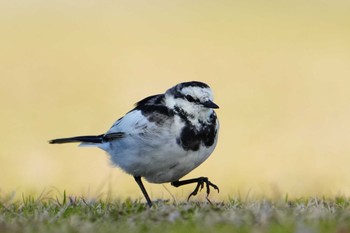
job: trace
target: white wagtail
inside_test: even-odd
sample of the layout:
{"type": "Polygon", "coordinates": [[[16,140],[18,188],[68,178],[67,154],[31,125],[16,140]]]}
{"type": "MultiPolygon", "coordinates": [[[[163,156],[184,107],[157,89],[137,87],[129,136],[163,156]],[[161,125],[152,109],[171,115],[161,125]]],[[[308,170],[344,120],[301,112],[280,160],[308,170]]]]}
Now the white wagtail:
{"type": "Polygon", "coordinates": [[[150,96],[136,103],[135,108],[130,111],[123,117],[116,121],[105,134],[94,136],[82,136],[54,139],[49,142],[53,144],[80,142],[80,146],[95,146],[104,150],[111,156],[112,162],[134,177],[150,207],[152,203],[141,180],[141,176],[151,183],[165,183],[169,182],[176,187],[193,183],[198,184],[188,198],[197,194],[200,188],[206,187],[207,199],[210,192],[210,186],[219,191],[218,187],[209,181],[207,177],[202,177],[186,180],[179,180],[207,159],[214,149],[217,143],[219,124],[215,111],[219,106],[214,103],[212,92],[209,86],[202,82],[192,81],[178,84],[161,94],[150,96]]]}

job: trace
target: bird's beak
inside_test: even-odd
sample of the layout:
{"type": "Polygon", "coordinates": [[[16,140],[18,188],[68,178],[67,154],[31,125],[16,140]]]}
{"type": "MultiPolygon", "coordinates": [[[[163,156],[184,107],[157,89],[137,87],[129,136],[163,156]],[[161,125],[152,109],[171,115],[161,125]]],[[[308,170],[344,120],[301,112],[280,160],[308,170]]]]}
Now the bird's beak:
{"type": "Polygon", "coordinates": [[[203,106],[204,106],[208,108],[217,109],[219,108],[219,106],[210,100],[209,100],[205,102],[204,101],[203,106]]]}

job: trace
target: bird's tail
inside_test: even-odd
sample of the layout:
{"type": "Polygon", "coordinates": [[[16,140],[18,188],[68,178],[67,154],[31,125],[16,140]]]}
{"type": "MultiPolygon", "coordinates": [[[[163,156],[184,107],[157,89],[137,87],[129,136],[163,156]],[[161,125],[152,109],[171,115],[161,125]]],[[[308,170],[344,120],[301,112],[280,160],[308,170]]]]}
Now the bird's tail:
{"type": "Polygon", "coordinates": [[[71,143],[89,143],[87,144],[102,143],[104,140],[104,134],[100,135],[94,136],[79,136],[75,137],[63,138],[54,139],[49,141],[50,144],[54,144],[71,143]]]}

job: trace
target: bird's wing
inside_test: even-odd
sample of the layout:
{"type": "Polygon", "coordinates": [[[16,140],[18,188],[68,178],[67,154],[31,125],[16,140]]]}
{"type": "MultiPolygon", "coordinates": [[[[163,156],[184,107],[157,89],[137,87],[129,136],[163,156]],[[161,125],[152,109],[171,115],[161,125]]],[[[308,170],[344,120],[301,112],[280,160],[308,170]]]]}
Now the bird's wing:
{"type": "Polygon", "coordinates": [[[105,135],[117,133],[132,134],[145,133],[145,131],[151,131],[150,127],[154,126],[155,121],[164,121],[171,115],[169,109],[163,105],[164,94],[160,94],[156,95],[153,95],[145,98],[135,104],[135,108],[130,111],[126,115],[115,122],[110,129],[105,135]]]}
{"type": "Polygon", "coordinates": [[[122,135],[129,134],[137,134],[142,132],[145,128],[149,127],[149,122],[145,116],[143,116],[140,110],[133,110],[129,112],[126,115],[115,122],[105,135],[118,135],[124,134],[122,135]]]}

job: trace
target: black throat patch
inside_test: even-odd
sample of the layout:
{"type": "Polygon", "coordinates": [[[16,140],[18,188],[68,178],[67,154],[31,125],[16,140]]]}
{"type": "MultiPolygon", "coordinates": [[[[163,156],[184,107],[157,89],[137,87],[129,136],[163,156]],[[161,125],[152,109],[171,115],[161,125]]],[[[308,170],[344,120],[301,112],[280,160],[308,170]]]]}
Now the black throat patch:
{"type": "Polygon", "coordinates": [[[189,116],[183,110],[175,108],[175,111],[185,123],[185,126],[183,127],[179,138],[177,138],[177,143],[186,151],[190,150],[195,151],[199,150],[200,145],[204,144],[203,145],[208,148],[214,144],[217,132],[216,127],[216,115],[214,111],[210,116],[209,122],[203,122],[199,121],[200,126],[198,130],[189,120],[189,116]]]}

